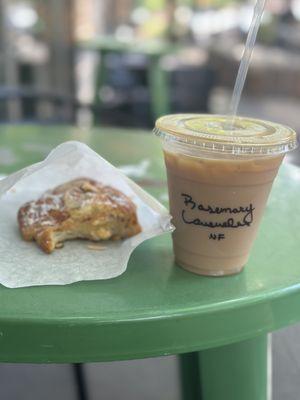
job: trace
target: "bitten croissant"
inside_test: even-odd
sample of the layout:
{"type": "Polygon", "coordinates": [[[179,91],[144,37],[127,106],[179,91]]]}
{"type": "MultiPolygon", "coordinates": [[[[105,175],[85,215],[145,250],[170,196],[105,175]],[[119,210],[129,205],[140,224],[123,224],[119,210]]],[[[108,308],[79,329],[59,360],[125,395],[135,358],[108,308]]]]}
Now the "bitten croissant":
{"type": "Polygon", "coordinates": [[[18,210],[18,221],[22,237],[27,241],[35,240],[40,247],[47,253],[51,253],[56,248],[62,247],[64,241],[77,238],[95,241],[106,240],[117,240],[127,238],[136,235],[141,231],[136,212],[136,207],[130,198],[118,190],[88,178],[79,178],[63,184],[44,194],[37,200],[26,203],[18,210]]]}

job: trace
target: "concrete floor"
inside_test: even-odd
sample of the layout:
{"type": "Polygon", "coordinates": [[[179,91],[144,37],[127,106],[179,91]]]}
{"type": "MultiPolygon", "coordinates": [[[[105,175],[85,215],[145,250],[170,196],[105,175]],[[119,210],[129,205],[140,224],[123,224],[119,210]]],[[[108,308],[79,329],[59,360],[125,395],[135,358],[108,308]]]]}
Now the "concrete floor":
{"type": "Polygon", "coordinates": [[[300,400],[300,361],[300,323],[295,326],[278,331],[272,335],[273,344],[272,345],[273,349],[272,353],[273,357],[273,400],[300,400]]]}

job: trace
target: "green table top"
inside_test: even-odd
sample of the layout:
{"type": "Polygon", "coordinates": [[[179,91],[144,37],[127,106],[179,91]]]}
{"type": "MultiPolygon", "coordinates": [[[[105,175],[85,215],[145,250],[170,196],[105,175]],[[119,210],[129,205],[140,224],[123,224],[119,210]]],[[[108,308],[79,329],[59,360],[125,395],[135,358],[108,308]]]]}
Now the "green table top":
{"type": "MultiPolygon", "coordinates": [[[[300,247],[299,243],[300,219],[300,169],[286,164],[282,168],[274,186],[257,240],[246,268],[241,274],[230,277],[215,278],[196,276],[177,267],[173,261],[170,234],[146,241],[133,252],[127,271],[121,276],[112,280],[83,282],[64,286],[55,286],[9,289],[0,286],[0,361],[17,362],[74,362],[116,360],[195,351],[241,340],[274,330],[300,320],[300,247]]],[[[148,172],[138,180],[143,187],[163,202],[167,202],[167,191],[160,144],[151,134],[102,128],[88,131],[65,127],[1,126],[0,131],[0,173],[8,173],[42,159],[56,145],[66,140],[74,139],[84,141],[115,165],[136,164],[146,159],[150,162],[148,172]]]]}

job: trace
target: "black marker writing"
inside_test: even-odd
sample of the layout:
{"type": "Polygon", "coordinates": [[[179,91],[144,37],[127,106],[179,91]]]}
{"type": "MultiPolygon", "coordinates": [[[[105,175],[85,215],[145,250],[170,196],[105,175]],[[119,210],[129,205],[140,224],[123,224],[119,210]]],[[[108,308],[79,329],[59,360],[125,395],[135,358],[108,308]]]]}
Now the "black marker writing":
{"type": "Polygon", "coordinates": [[[194,201],[191,195],[186,194],[182,193],[184,200],[185,209],[183,209],[181,214],[183,222],[187,224],[190,224],[212,228],[230,228],[249,227],[253,221],[253,213],[255,209],[251,203],[247,206],[231,207],[220,207],[200,204],[194,201]],[[209,214],[216,214],[220,215],[225,214],[229,214],[233,215],[223,221],[208,221],[202,217],[198,216],[195,218],[195,211],[203,212],[209,214]],[[194,211],[192,217],[190,212],[188,212],[192,210],[194,211]]]}
{"type": "Polygon", "coordinates": [[[221,240],[225,239],[225,235],[223,234],[219,234],[221,233],[217,234],[212,233],[209,235],[209,239],[216,240],[220,241],[221,240]]]}

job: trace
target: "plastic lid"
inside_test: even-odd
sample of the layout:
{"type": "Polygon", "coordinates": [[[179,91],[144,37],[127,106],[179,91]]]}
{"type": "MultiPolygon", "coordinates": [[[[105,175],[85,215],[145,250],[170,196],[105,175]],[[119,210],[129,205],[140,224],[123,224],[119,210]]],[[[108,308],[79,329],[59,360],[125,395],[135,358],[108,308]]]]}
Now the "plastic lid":
{"type": "Polygon", "coordinates": [[[297,147],[297,134],[290,128],[279,124],[252,118],[236,117],[233,122],[232,117],[228,116],[201,114],[175,114],[173,115],[167,115],[158,119],[155,126],[154,133],[165,141],[171,142],[175,144],[188,145],[201,149],[201,151],[206,151],[224,154],[247,155],[274,155],[289,152],[297,147]]]}

